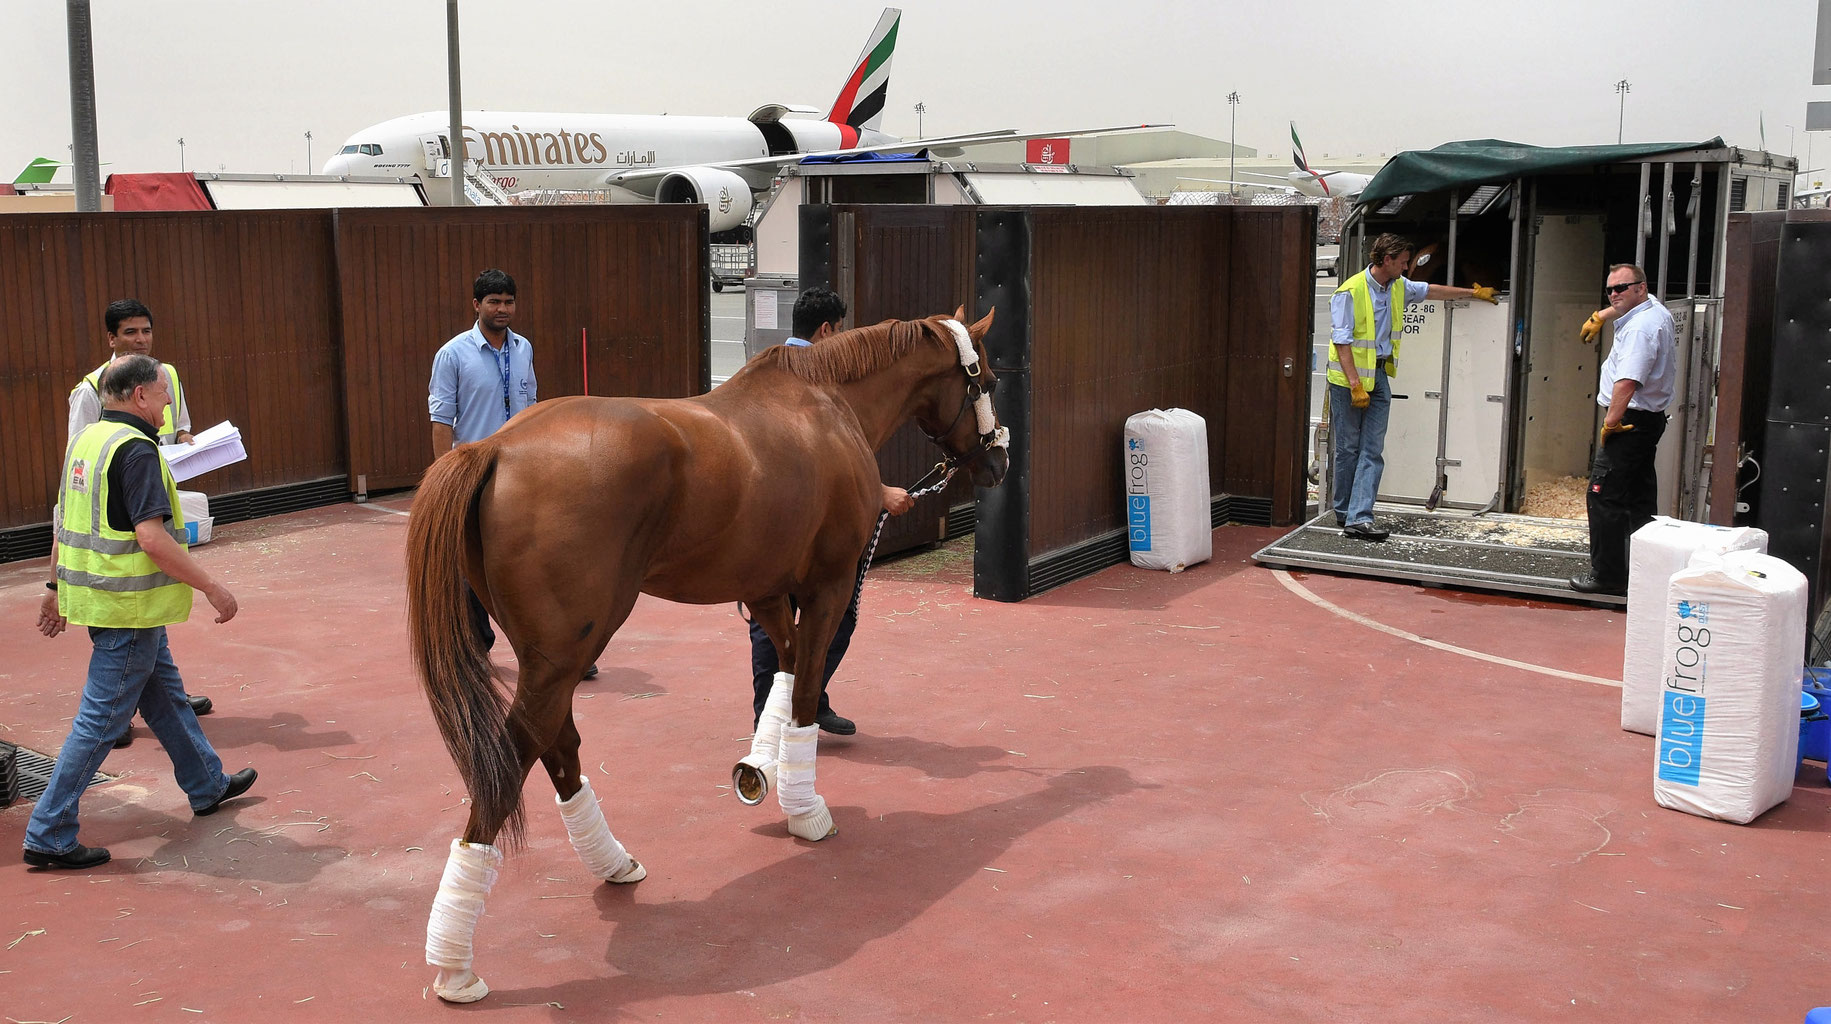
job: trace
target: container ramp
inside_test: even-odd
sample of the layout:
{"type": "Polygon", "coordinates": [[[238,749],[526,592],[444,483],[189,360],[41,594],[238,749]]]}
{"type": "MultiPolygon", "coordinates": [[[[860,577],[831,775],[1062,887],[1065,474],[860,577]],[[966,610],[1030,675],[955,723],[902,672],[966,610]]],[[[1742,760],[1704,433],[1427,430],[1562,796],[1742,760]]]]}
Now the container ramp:
{"type": "Polygon", "coordinates": [[[1584,521],[1496,513],[1472,514],[1380,505],[1375,512],[1380,526],[1391,532],[1384,542],[1369,542],[1346,536],[1328,511],[1255,553],[1254,560],[1272,567],[1310,569],[1524,595],[1561,598],[1608,605],[1625,605],[1625,598],[1577,593],[1569,586],[1569,579],[1588,571],[1588,529],[1584,521]]]}

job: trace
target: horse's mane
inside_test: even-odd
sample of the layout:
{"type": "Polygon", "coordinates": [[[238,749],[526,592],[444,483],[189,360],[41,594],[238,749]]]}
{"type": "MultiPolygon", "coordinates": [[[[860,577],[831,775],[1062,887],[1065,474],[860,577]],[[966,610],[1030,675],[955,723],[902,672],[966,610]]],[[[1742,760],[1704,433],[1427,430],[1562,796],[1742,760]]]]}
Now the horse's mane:
{"type": "Polygon", "coordinates": [[[820,384],[842,384],[859,379],[899,361],[923,342],[938,343],[940,337],[925,320],[887,321],[838,333],[810,346],[775,346],[757,356],[811,383],[820,384]]]}

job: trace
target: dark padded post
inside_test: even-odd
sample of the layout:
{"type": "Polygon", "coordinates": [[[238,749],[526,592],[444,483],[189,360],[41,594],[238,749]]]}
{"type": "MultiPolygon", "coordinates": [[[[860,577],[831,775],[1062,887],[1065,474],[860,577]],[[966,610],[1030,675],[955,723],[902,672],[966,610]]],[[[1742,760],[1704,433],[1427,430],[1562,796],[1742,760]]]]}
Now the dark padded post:
{"type": "Polygon", "coordinates": [[[975,311],[980,315],[996,307],[996,316],[984,343],[998,382],[993,404],[999,423],[1010,430],[1009,469],[1000,487],[975,490],[978,511],[975,531],[974,596],[1014,603],[1030,596],[1029,541],[1030,448],[1034,433],[1031,418],[1030,215],[1020,210],[990,209],[977,213],[975,248],[975,311]]]}

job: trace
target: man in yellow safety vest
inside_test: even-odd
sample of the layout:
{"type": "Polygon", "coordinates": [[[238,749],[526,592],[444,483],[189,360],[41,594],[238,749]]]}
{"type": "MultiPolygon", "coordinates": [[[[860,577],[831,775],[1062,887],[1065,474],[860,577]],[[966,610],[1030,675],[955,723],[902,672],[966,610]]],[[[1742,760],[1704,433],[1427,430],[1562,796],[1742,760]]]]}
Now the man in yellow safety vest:
{"type": "MultiPolygon", "coordinates": [[[[137,299],[114,300],[105,310],[104,323],[111,360],[131,354],[150,355],[153,341],[153,326],[151,311],[137,299]]],[[[66,449],[89,426],[101,419],[102,407],[100,379],[109,363],[105,362],[85,376],[70,392],[66,449]]],[[[190,410],[184,396],[184,389],[174,366],[161,362],[159,367],[166,378],[171,400],[157,423],[159,444],[192,443],[190,410]]],[[[214,709],[209,696],[187,696],[196,714],[207,715],[214,709]]],[[[116,740],[116,746],[123,747],[132,743],[131,722],[116,740]]]]}
{"type": "Polygon", "coordinates": [[[1383,450],[1392,399],[1387,379],[1396,375],[1405,305],[1427,299],[1477,299],[1497,303],[1495,289],[1476,284],[1472,289],[1411,281],[1403,276],[1409,270],[1414,246],[1400,235],[1385,233],[1374,238],[1369,266],[1346,280],[1331,298],[1331,339],[1328,375],[1333,462],[1331,501],[1336,523],[1346,536],[1367,541],[1383,541],[1388,532],[1378,527],[1372,515],[1383,469],[1383,450]]]}
{"type": "Polygon", "coordinates": [[[55,577],[39,610],[38,627],[46,637],[55,637],[71,623],[88,626],[93,647],[82,699],[45,792],[37,802],[24,834],[24,862],[40,868],[88,868],[108,861],[108,850],[79,843],[77,815],[81,794],[136,708],[162,743],[195,816],[208,815],[249,788],[257,776],[251,767],[227,776],[185,696],[182,680],[167,647],[166,626],[189,618],[194,587],[202,591],[222,624],[237,614],[237,599],[187,552],[176,485],[153,439],[170,398],[168,380],[156,359],[136,353],[111,362],[99,380],[103,406],[101,418],[72,439],[63,468],[54,543],[55,577]]]}

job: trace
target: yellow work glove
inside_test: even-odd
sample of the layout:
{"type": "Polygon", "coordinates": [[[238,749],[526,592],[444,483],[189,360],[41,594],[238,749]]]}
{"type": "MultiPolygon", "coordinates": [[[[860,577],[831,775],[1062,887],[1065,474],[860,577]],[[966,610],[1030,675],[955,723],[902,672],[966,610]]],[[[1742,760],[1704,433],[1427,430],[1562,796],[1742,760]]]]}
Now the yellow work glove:
{"type": "Polygon", "coordinates": [[[1370,398],[1361,381],[1357,379],[1351,386],[1351,402],[1353,407],[1357,409],[1365,409],[1369,407],[1370,398]]]}
{"type": "Polygon", "coordinates": [[[1396,360],[1392,357],[1388,357],[1384,363],[1386,373],[1389,378],[1396,378],[1396,360]]]}
{"type": "Polygon", "coordinates": [[[1498,302],[1496,295],[1495,289],[1481,285],[1477,282],[1473,287],[1474,298],[1494,304],[1498,302]]]}
{"type": "Polygon", "coordinates": [[[1632,424],[1621,423],[1610,425],[1605,422],[1600,429],[1598,438],[1599,444],[1603,444],[1611,434],[1630,431],[1634,429],[1632,424]]]}
{"type": "Polygon", "coordinates": [[[1579,333],[1581,343],[1588,344],[1595,342],[1601,333],[1603,322],[1597,313],[1592,313],[1581,327],[1579,333]]]}

